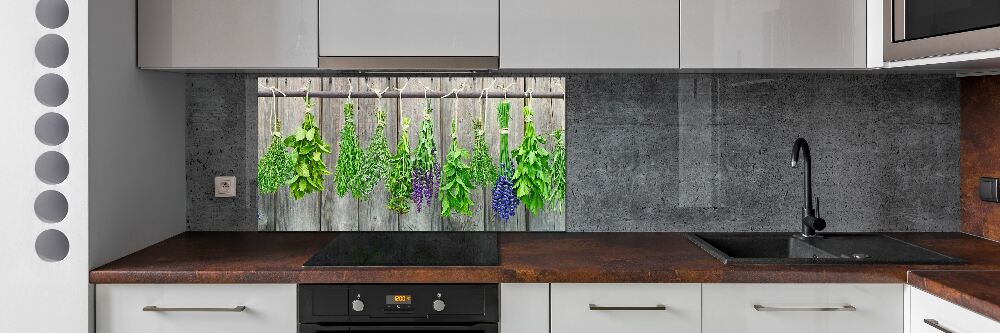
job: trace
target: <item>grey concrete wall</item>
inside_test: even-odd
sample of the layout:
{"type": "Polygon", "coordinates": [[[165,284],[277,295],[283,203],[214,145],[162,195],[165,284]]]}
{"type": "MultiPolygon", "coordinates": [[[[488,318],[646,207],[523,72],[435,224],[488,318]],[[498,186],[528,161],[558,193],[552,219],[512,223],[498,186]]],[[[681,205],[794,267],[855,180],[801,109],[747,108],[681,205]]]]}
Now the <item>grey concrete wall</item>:
{"type": "Polygon", "coordinates": [[[189,74],[187,78],[186,92],[187,98],[187,162],[187,222],[189,230],[210,231],[257,231],[256,206],[256,134],[248,135],[249,131],[256,131],[256,79],[244,74],[189,74]],[[214,198],[214,180],[215,176],[237,176],[237,196],[230,198],[214,198]]]}
{"type": "MultiPolygon", "coordinates": [[[[824,73],[770,74],[578,74],[567,77],[567,146],[568,156],[567,231],[797,231],[803,192],[801,170],[790,168],[791,143],[798,137],[806,137],[813,149],[814,193],[821,198],[821,214],[829,223],[828,231],[958,231],[959,225],[959,86],[956,77],[943,75],[824,73]]],[[[211,178],[223,172],[243,172],[245,181],[253,178],[255,135],[247,135],[256,109],[244,94],[253,90],[242,75],[194,75],[188,77],[188,221],[190,230],[256,230],[255,197],[242,195],[235,199],[217,200],[211,197],[211,178]]],[[[253,191],[252,182],[240,181],[238,192],[253,191]]]]}

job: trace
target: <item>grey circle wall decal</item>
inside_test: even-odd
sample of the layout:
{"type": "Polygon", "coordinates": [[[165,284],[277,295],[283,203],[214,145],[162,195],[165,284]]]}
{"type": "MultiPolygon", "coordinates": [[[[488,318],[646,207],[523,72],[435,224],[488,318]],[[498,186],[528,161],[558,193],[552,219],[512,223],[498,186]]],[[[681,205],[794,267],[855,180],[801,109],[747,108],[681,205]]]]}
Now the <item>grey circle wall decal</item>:
{"type": "Polygon", "coordinates": [[[35,134],[39,141],[46,145],[53,146],[59,145],[67,139],[69,130],[69,124],[65,117],[57,113],[50,112],[42,115],[36,122],[35,127],[35,134]]]}
{"type": "Polygon", "coordinates": [[[40,233],[36,239],[35,246],[36,254],[43,260],[49,262],[57,262],[62,260],[68,255],[69,249],[69,242],[67,237],[61,231],[53,229],[49,229],[40,233]]]}
{"type": "Polygon", "coordinates": [[[61,222],[68,215],[68,202],[65,196],[60,192],[53,190],[47,190],[38,195],[34,203],[34,209],[37,217],[44,222],[53,223],[61,222]]]}
{"type": "Polygon", "coordinates": [[[68,97],[68,85],[64,78],[56,74],[50,73],[41,76],[36,82],[34,89],[37,100],[45,106],[56,107],[64,103],[68,97]]]}
{"type": "Polygon", "coordinates": [[[36,161],[35,170],[37,177],[43,182],[50,185],[53,185],[61,183],[68,177],[69,169],[69,163],[65,156],[58,152],[53,151],[49,151],[42,154],[36,161]]]}
{"type": "Polygon", "coordinates": [[[65,24],[69,16],[69,7],[65,0],[41,0],[36,4],[35,15],[36,13],[36,18],[41,25],[47,28],[52,29],[58,28],[65,24]]]}
{"type": "Polygon", "coordinates": [[[68,45],[66,40],[61,36],[54,34],[49,34],[41,37],[36,43],[35,50],[36,59],[44,66],[50,68],[55,68],[63,65],[68,58],[68,45]]]}

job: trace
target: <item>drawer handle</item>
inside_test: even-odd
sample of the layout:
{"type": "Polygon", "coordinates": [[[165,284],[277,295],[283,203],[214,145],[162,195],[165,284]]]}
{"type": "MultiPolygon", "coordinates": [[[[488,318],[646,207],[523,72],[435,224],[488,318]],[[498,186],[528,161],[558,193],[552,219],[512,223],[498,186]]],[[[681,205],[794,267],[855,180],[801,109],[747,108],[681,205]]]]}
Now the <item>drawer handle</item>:
{"type": "Polygon", "coordinates": [[[663,305],[645,306],[601,306],[593,304],[589,304],[589,309],[597,311],[610,311],[633,310],[637,310],[641,311],[648,310],[666,310],[667,306],[663,305]]]}
{"type": "Polygon", "coordinates": [[[779,312],[786,311],[784,312],[793,311],[857,311],[856,307],[851,305],[847,305],[835,307],[774,307],[759,305],[759,304],[753,306],[756,311],[772,311],[779,312]]]}
{"type": "Polygon", "coordinates": [[[246,306],[238,306],[230,308],[167,308],[155,306],[146,306],[142,308],[142,311],[153,312],[242,312],[246,310],[246,306]]]}
{"type": "Polygon", "coordinates": [[[931,319],[924,319],[923,322],[928,325],[942,332],[947,333],[956,333],[942,326],[937,320],[931,319]]]}

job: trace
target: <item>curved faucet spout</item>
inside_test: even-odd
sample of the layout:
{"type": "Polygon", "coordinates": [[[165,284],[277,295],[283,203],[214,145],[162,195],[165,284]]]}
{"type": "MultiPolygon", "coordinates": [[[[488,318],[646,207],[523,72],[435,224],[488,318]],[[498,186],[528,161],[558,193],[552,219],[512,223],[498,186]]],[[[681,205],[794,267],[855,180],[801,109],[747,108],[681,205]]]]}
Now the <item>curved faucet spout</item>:
{"type": "Polygon", "coordinates": [[[801,165],[804,165],[803,180],[803,200],[804,198],[802,213],[802,235],[808,237],[815,236],[817,230],[823,230],[826,225],[825,220],[816,216],[812,203],[811,160],[811,156],[809,146],[807,142],[804,138],[799,138],[794,142],[792,154],[792,168],[799,167],[800,151],[802,159],[801,165]]]}

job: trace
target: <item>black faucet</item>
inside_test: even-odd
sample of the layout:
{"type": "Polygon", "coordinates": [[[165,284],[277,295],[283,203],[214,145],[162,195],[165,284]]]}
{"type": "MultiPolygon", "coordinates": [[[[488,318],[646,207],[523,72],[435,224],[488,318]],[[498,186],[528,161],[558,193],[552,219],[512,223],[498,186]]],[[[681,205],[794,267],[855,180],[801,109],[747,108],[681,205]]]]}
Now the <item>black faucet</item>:
{"type": "MultiPolygon", "coordinates": [[[[801,235],[804,237],[817,237],[816,232],[825,229],[826,225],[825,220],[817,216],[817,212],[813,209],[812,200],[811,158],[809,147],[807,141],[803,138],[799,138],[794,142],[792,156],[792,167],[795,168],[799,166],[799,153],[802,151],[804,168],[803,178],[804,184],[804,203],[802,213],[802,230],[801,235]]],[[[817,197],[817,209],[819,204],[817,197]]]]}

